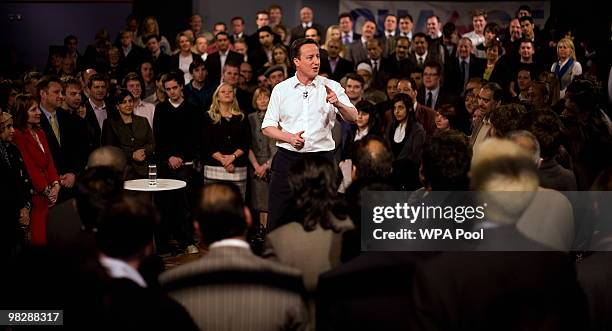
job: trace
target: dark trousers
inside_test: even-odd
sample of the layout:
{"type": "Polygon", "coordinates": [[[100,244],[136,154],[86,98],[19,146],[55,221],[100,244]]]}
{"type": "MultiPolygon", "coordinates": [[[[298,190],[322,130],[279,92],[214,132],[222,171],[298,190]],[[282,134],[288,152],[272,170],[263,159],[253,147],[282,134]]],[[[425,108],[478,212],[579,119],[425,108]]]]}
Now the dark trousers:
{"type": "Polygon", "coordinates": [[[276,228],[295,220],[291,219],[293,204],[294,202],[288,181],[289,169],[304,157],[318,155],[326,158],[334,163],[334,156],[332,151],[305,153],[301,153],[289,151],[283,148],[279,148],[273,159],[271,167],[271,174],[269,186],[268,213],[268,222],[267,231],[270,232],[276,228]]]}

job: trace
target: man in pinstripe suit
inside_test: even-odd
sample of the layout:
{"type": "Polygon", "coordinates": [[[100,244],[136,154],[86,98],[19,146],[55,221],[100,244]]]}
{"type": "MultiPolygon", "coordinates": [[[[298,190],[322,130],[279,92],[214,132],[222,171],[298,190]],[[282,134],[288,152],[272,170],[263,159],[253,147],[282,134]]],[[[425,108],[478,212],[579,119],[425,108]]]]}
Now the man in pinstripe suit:
{"type": "Polygon", "coordinates": [[[303,298],[303,287],[300,272],[296,269],[263,259],[253,254],[245,240],[246,231],[251,222],[251,216],[242,199],[238,188],[231,184],[220,183],[208,185],[203,189],[202,196],[196,215],[195,227],[210,249],[209,253],[198,260],[165,272],[160,277],[160,282],[169,295],[185,307],[201,330],[304,330],[307,326],[307,313],[303,298]]]}

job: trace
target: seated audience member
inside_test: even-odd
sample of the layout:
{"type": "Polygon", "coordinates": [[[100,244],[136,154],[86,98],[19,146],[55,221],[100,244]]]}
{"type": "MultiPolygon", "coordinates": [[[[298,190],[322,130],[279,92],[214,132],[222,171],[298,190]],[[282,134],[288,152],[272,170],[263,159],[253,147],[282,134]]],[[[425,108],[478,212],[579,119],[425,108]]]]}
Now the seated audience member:
{"type": "Polygon", "coordinates": [[[595,227],[596,231],[593,237],[590,248],[593,252],[577,264],[578,272],[578,279],[585,293],[589,303],[590,319],[591,321],[589,330],[608,330],[612,325],[609,315],[612,294],[610,290],[608,279],[612,276],[610,268],[610,264],[612,256],[610,252],[610,238],[612,231],[609,215],[612,213],[611,206],[608,200],[609,194],[612,189],[612,168],[607,168],[597,177],[591,188],[591,191],[601,191],[594,202],[596,213],[595,227]]]}
{"type": "Polygon", "coordinates": [[[540,184],[541,187],[562,191],[573,191],[577,190],[576,178],[572,171],[561,166],[556,160],[561,144],[562,135],[561,128],[561,123],[558,116],[551,111],[543,110],[535,116],[530,130],[536,137],[540,146],[542,160],[538,169],[540,184]]]}
{"type": "MultiPolygon", "coordinates": [[[[574,225],[573,208],[569,201],[561,193],[539,186],[533,200],[517,223],[517,229],[528,238],[560,251],[568,251],[574,246],[575,234],[580,232],[586,226],[582,224],[574,225]]],[[[535,136],[528,131],[521,130],[509,132],[506,136],[527,151],[532,158],[533,162],[539,167],[541,161],[539,144],[535,136]]]]}
{"type": "Polygon", "coordinates": [[[418,174],[418,167],[421,161],[421,153],[426,134],[421,124],[416,120],[415,113],[413,109],[413,101],[410,96],[400,93],[394,98],[394,118],[392,123],[387,129],[385,133],[385,139],[387,139],[393,155],[393,173],[394,181],[399,189],[404,190],[412,190],[419,187],[418,174]]]}
{"type": "MultiPolygon", "coordinates": [[[[498,201],[507,206],[509,202],[516,208],[498,208],[499,214],[486,220],[496,225],[487,229],[487,238],[480,243],[479,253],[461,252],[451,252],[443,253],[417,268],[414,284],[414,300],[417,316],[414,327],[419,330],[444,329],[454,329],[485,330],[498,327],[501,323],[508,329],[532,329],[545,325],[552,330],[568,330],[583,329],[586,324],[586,304],[582,291],[577,284],[574,262],[570,256],[561,252],[552,252],[546,247],[523,236],[508,219],[516,221],[516,214],[527,208],[529,200],[498,201]],[[498,252],[510,248],[509,242],[530,251],[510,252],[498,252]],[[468,297],[462,291],[466,288],[474,288],[468,297]]],[[[474,155],[470,171],[472,188],[479,191],[535,191],[538,186],[537,171],[532,157],[514,143],[493,138],[482,143],[474,155]]],[[[490,201],[489,207],[496,208],[497,202],[490,201]]]]}
{"type": "Polygon", "coordinates": [[[106,307],[108,314],[103,321],[121,328],[169,329],[178,330],[199,330],[184,308],[164,294],[155,289],[150,288],[138,269],[146,258],[153,253],[153,236],[156,218],[156,213],[150,204],[138,199],[127,197],[120,197],[101,212],[98,230],[95,235],[97,245],[100,251],[99,261],[106,271],[110,279],[107,285],[108,293],[106,307]]]}
{"type": "Polygon", "coordinates": [[[133,114],[134,110],[134,98],[129,91],[123,90],[116,98],[116,103],[119,114],[118,117],[106,119],[103,126],[102,133],[102,145],[111,145],[121,148],[125,153],[130,165],[126,179],[145,178],[148,174],[148,165],[153,155],[155,148],[153,133],[151,128],[148,124],[146,118],[133,114]]]}
{"type": "Polygon", "coordinates": [[[342,232],[353,228],[352,222],[348,219],[343,219],[334,214],[335,201],[335,170],[333,164],[323,157],[315,156],[302,159],[290,169],[288,180],[295,203],[294,210],[294,222],[283,225],[270,232],[266,239],[263,256],[268,258],[299,269],[304,273],[303,279],[307,292],[313,292],[316,288],[319,275],[340,264],[341,242],[342,232]]]}
{"type": "Polygon", "coordinates": [[[210,251],[199,259],[165,272],[159,278],[164,290],[187,309],[201,330],[244,330],[246,324],[250,330],[270,331],[277,330],[304,330],[308,324],[306,309],[302,297],[303,287],[298,270],[258,257],[252,253],[246,240],[247,230],[251,223],[251,214],[241,198],[241,193],[234,185],[226,183],[216,183],[204,187],[195,216],[195,226],[210,251]]]}

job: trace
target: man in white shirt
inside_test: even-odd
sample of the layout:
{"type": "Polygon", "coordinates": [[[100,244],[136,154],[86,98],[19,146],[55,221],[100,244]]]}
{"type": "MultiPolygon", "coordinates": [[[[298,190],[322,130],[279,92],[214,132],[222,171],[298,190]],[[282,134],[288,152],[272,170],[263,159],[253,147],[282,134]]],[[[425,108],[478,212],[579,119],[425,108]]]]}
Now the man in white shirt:
{"type": "Polygon", "coordinates": [[[262,130],[265,135],[277,141],[278,151],[272,164],[269,194],[269,212],[268,231],[283,224],[287,219],[291,196],[287,179],[289,168],[305,155],[317,154],[332,160],[335,144],[332,135],[332,129],[335,124],[337,112],[346,122],[353,123],[357,117],[357,110],[351,103],[344,90],[337,82],[318,75],[320,64],[319,48],[315,40],[308,39],[298,39],[292,45],[292,60],[296,70],[296,75],[280,83],[274,88],[262,126],[262,130]]]}
{"type": "Polygon", "coordinates": [[[487,11],[481,9],[477,10],[472,13],[472,22],[473,30],[463,35],[463,37],[467,37],[472,41],[472,45],[474,48],[483,43],[485,39],[484,36],[484,28],[487,23],[487,11]]]}
{"type": "Polygon", "coordinates": [[[137,74],[132,72],[127,74],[123,81],[123,87],[129,91],[133,95],[134,99],[134,114],[146,118],[150,125],[153,129],[153,121],[154,117],[155,107],[152,103],[146,102],[141,99],[143,83],[137,74]]]}

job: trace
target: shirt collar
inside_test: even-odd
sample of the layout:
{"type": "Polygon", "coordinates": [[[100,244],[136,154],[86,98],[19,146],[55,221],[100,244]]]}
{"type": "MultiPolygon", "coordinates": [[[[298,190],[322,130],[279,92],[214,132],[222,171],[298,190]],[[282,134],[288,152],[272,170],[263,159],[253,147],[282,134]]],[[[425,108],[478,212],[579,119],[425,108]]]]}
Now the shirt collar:
{"type": "MultiPolygon", "coordinates": [[[[292,79],[291,84],[294,88],[303,84],[298,80],[297,76],[297,72],[291,79],[292,79]]],[[[314,86],[316,89],[321,82],[321,76],[317,76],[311,83],[306,86],[314,86]]]]}
{"type": "Polygon", "coordinates": [[[235,247],[249,249],[250,251],[250,247],[248,243],[243,240],[237,239],[225,239],[214,242],[208,247],[211,249],[222,247],[235,247]]]}
{"type": "Polygon", "coordinates": [[[131,280],[140,286],[146,289],[147,285],[146,282],[136,269],[131,266],[124,261],[104,255],[101,255],[99,260],[102,265],[107,271],[109,276],[116,279],[121,278],[125,278],[131,280]]]}
{"type": "Polygon", "coordinates": [[[104,104],[100,107],[99,107],[93,103],[92,99],[90,98],[89,97],[89,102],[93,109],[96,110],[105,110],[106,108],[105,102],[102,103],[104,104]]]}
{"type": "Polygon", "coordinates": [[[40,103],[39,106],[40,109],[44,114],[48,120],[50,120],[51,114],[48,110],[46,110],[40,103]]]}

